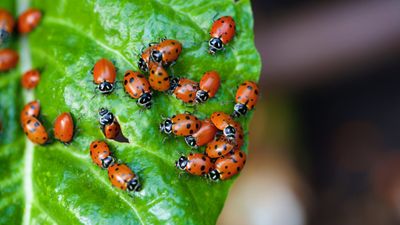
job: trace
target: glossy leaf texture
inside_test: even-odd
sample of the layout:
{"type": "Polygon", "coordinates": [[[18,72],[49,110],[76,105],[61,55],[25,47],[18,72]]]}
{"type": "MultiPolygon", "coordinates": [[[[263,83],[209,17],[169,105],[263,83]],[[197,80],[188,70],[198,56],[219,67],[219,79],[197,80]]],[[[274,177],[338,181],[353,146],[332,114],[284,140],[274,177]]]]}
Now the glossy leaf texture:
{"type": "MultiPolygon", "coordinates": [[[[159,124],[164,116],[169,116],[187,111],[193,112],[201,119],[208,118],[213,111],[232,112],[236,87],[245,80],[258,81],[261,66],[260,59],[254,45],[253,22],[250,2],[246,0],[198,1],[167,0],[133,1],[86,0],[50,1],[32,0],[28,5],[43,10],[44,16],[40,26],[28,36],[29,57],[34,68],[43,68],[40,83],[34,92],[34,98],[40,100],[42,108],[41,115],[48,130],[58,114],[70,111],[77,123],[77,136],[69,146],[55,142],[45,146],[35,146],[31,152],[19,125],[19,113],[28,94],[18,85],[22,67],[0,75],[0,113],[3,126],[0,136],[0,157],[2,161],[0,173],[0,224],[28,223],[34,224],[215,224],[234,179],[223,182],[210,182],[203,178],[182,174],[175,168],[174,163],[181,153],[199,152],[205,149],[191,150],[181,138],[167,137],[159,131],[159,124]],[[95,92],[89,71],[97,60],[104,57],[114,60],[118,69],[117,80],[123,80],[123,73],[129,69],[138,70],[136,63],[140,49],[148,43],[158,40],[163,37],[177,39],[183,43],[182,54],[171,72],[176,76],[183,76],[199,81],[203,73],[210,70],[217,70],[221,76],[221,87],[216,96],[205,104],[194,107],[188,106],[171,96],[154,92],[154,106],[149,110],[141,111],[134,101],[125,94],[121,83],[117,83],[117,88],[111,95],[103,96],[95,92]],[[106,170],[102,170],[92,163],[89,153],[89,145],[93,140],[105,139],[99,128],[97,113],[100,107],[106,107],[115,114],[129,143],[107,141],[118,159],[124,162],[138,174],[144,189],[132,196],[111,186],[106,170]],[[224,51],[212,56],[207,53],[208,32],[214,17],[230,15],[236,19],[237,35],[224,51]]],[[[16,13],[19,2],[1,0],[0,7],[5,7],[16,13]]],[[[252,112],[239,120],[247,132],[252,112]]],[[[243,150],[247,152],[247,138],[243,150]]]]}

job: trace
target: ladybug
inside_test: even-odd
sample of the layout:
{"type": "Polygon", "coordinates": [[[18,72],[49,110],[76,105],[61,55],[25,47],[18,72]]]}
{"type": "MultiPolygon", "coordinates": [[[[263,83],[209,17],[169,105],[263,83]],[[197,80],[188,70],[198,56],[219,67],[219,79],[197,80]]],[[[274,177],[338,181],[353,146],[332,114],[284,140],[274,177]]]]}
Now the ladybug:
{"type": "Polygon", "coordinates": [[[108,175],[109,179],[113,186],[114,186],[123,190],[127,190],[130,192],[136,191],[140,191],[141,187],[141,185],[138,178],[134,172],[125,164],[122,164],[117,163],[110,165],[108,168],[108,175]]]}
{"type": "Polygon", "coordinates": [[[187,157],[183,156],[180,157],[175,163],[176,167],[181,170],[185,170],[189,173],[193,175],[201,176],[205,176],[210,173],[213,167],[213,165],[210,159],[210,158],[203,154],[199,153],[190,153],[187,157]]]}
{"type": "Polygon", "coordinates": [[[90,145],[90,155],[92,159],[92,161],[100,167],[104,169],[106,169],[110,166],[114,164],[115,160],[115,159],[111,154],[109,147],[106,142],[102,141],[93,141],[90,145]]]}
{"type": "Polygon", "coordinates": [[[7,10],[1,9],[0,10],[0,45],[1,45],[6,42],[7,42],[13,31],[15,25],[15,21],[13,17],[7,10]]]}
{"type": "Polygon", "coordinates": [[[143,72],[148,72],[150,66],[149,65],[150,61],[150,57],[152,50],[158,45],[156,44],[150,44],[146,49],[141,52],[140,57],[138,63],[138,68],[143,72]]]}
{"type": "Polygon", "coordinates": [[[151,59],[152,61],[163,65],[164,66],[169,66],[174,63],[178,58],[182,50],[182,45],[179,41],[170,39],[166,39],[162,41],[152,49],[151,54],[151,59]]]}
{"type": "Polygon", "coordinates": [[[21,81],[21,85],[26,89],[31,89],[35,88],[38,84],[40,80],[40,74],[39,70],[35,69],[31,69],[33,70],[26,71],[23,75],[21,81]]]}
{"type": "Polygon", "coordinates": [[[228,179],[237,174],[242,170],[246,162],[246,154],[243,152],[239,150],[234,150],[233,152],[223,157],[217,159],[214,164],[215,168],[209,173],[209,177],[214,181],[219,180],[224,180],[228,179]]]}
{"type": "Polygon", "coordinates": [[[236,103],[234,107],[234,111],[232,115],[236,117],[244,116],[247,112],[248,110],[252,110],[256,104],[257,102],[259,91],[258,87],[256,83],[251,81],[247,81],[243,83],[242,83],[239,87],[236,94],[236,103]]]}
{"type": "Polygon", "coordinates": [[[19,56],[17,52],[11,49],[0,49],[0,72],[4,72],[9,70],[15,67],[17,64],[19,60],[19,56]]]}
{"type": "Polygon", "coordinates": [[[236,27],[234,19],[230,16],[223,16],[216,20],[213,24],[211,28],[210,33],[211,38],[209,41],[209,52],[210,54],[214,54],[218,51],[219,51],[225,48],[223,47],[232,40],[235,34],[236,27]]]}
{"type": "Polygon", "coordinates": [[[201,89],[196,92],[196,103],[202,103],[206,101],[210,98],[214,97],[220,86],[220,78],[219,74],[215,71],[210,71],[205,73],[201,79],[199,84],[200,88],[201,89]]]}
{"type": "Polygon", "coordinates": [[[227,137],[229,141],[235,140],[236,134],[236,129],[233,127],[238,124],[232,119],[232,117],[227,114],[223,112],[213,112],[211,116],[211,120],[213,123],[218,129],[223,131],[224,136],[226,136],[227,137]]]}
{"type": "Polygon", "coordinates": [[[145,76],[139,73],[134,71],[129,70],[125,73],[124,78],[124,86],[125,92],[129,94],[132,98],[137,99],[137,104],[142,107],[147,108],[147,109],[151,107],[152,103],[152,94],[149,83],[145,76]]]}
{"type": "Polygon", "coordinates": [[[199,84],[196,82],[186,78],[180,78],[178,83],[175,88],[174,87],[173,93],[177,99],[179,99],[186,103],[192,104],[195,103],[196,98],[196,94],[199,89],[199,84]]]}
{"type": "Polygon", "coordinates": [[[159,91],[165,91],[169,90],[170,86],[170,79],[169,75],[165,69],[160,65],[159,64],[151,63],[150,69],[149,82],[152,89],[159,91]]]}
{"type": "Polygon", "coordinates": [[[40,112],[40,105],[39,101],[35,100],[26,104],[22,110],[20,114],[20,118],[21,124],[22,124],[26,117],[38,117],[40,112]]]}
{"type": "Polygon", "coordinates": [[[191,135],[198,131],[199,130],[201,125],[201,121],[196,117],[190,114],[186,113],[182,114],[179,114],[175,115],[171,118],[168,118],[161,123],[160,126],[160,130],[161,132],[165,132],[166,134],[170,134],[172,133],[178,136],[186,136],[191,135]]]}
{"type": "Polygon", "coordinates": [[[24,131],[24,132],[31,141],[36,144],[45,144],[48,140],[48,135],[46,129],[38,119],[34,117],[29,116],[24,119],[22,126],[24,131]]]}
{"type": "Polygon", "coordinates": [[[18,29],[19,33],[24,34],[31,32],[31,31],[37,27],[41,20],[42,16],[42,12],[39,10],[30,8],[21,14],[18,19],[18,29]]]}
{"type": "Polygon", "coordinates": [[[212,122],[209,119],[205,119],[207,120],[201,121],[201,126],[199,130],[193,134],[185,137],[185,141],[189,146],[197,148],[198,146],[202,146],[208,143],[213,140],[217,132],[217,129],[212,122]]]}
{"type": "Polygon", "coordinates": [[[209,142],[206,149],[206,153],[208,157],[213,158],[217,158],[221,157],[225,155],[231,151],[235,148],[235,145],[230,142],[223,136],[222,135],[219,139],[209,142]]]}
{"type": "Polygon", "coordinates": [[[107,94],[111,93],[114,89],[116,77],[116,69],[113,63],[105,58],[101,58],[103,59],[98,60],[95,64],[92,71],[93,77],[93,82],[99,86],[97,87],[102,94],[107,94]]]}
{"type": "Polygon", "coordinates": [[[64,112],[57,117],[54,123],[54,137],[60,141],[64,143],[68,143],[72,141],[74,133],[74,122],[72,118],[70,113],[66,112],[64,112]]]}
{"type": "Polygon", "coordinates": [[[106,138],[110,139],[114,139],[115,138],[119,135],[120,131],[120,126],[118,122],[115,118],[113,114],[111,112],[104,108],[101,108],[99,112],[100,117],[99,122],[100,120],[101,129],[106,137],[106,138]]]}

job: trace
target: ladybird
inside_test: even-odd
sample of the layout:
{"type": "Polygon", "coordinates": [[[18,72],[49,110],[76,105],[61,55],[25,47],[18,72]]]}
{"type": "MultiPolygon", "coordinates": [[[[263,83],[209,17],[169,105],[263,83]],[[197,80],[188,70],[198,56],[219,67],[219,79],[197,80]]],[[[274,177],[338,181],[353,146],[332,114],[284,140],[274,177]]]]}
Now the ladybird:
{"type": "Polygon", "coordinates": [[[93,82],[99,86],[97,87],[102,94],[107,94],[111,93],[114,89],[116,77],[116,69],[113,63],[110,61],[104,58],[102,58],[96,62],[93,68],[93,82]]]}
{"type": "Polygon", "coordinates": [[[236,134],[236,130],[233,125],[237,125],[235,121],[232,118],[232,117],[227,114],[223,112],[213,112],[211,116],[211,120],[216,127],[220,130],[222,130],[224,135],[228,138],[229,141],[235,140],[236,134]]]}
{"type": "Polygon", "coordinates": [[[202,103],[206,101],[210,98],[214,97],[220,86],[220,78],[219,74],[215,71],[209,71],[204,74],[200,81],[199,85],[200,89],[196,93],[196,103],[202,103]]]}
{"type": "Polygon", "coordinates": [[[90,145],[90,155],[92,159],[92,161],[100,167],[104,169],[106,169],[110,166],[115,163],[115,159],[112,155],[111,157],[111,152],[106,142],[102,141],[93,141],[90,145]]]}
{"type": "Polygon", "coordinates": [[[15,25],[15,21],[13,17],[7,10],[1,9],[0,10],[0,45],[7,42],[13,31],[15,25]]]}
{"type": "Polygon", "coordinates": [[[180,157],[175,163],[176,167],[181,170],[185,170],[189,173],[193,175],[201,176],[205,176],[210,173],[213,167],[213,165],[209,157],[208,158],[205,154],[197,153],[190,153],[187,157],[183,156],[180,157]]]}
{"type": "Polygon", "coordinates": [[[60,141],[64,143],[68,143],[72,141],[74,133],[74,122],[70,113],[66,112],[64,112],[57,117],[54,123],[54,137],[60,141]]]}
{"type": "Polygon", "coordinates": [[[151,60],[164,66],[169,66],[175,62],[178,58],[182,50],[182,45],[179,41],[170,39],[167,39],[162,41],[152,49],[151,54],[151,60]]]}
{"type": "Polygon", "coordinates": [[[148,72],[150,66],[149,65],[150,61],[150,57],[152,50],[158,45],[156,44],[150,44],[146,49],[141,52],[140,57],[138,63],[138,68],[143,72],[148,72]]]}
{"type": "Polygon", "coordinates": [[[169,90],[170,86],[170,79],[169,75],[165,69],[160,65],[159,64],[151,63],[150,68],[149,83],[152,89],[159,91],[165,91],[169,90]]]}
{"type": "Polygon", "coordinates": [[[235,148],[235,145],[230,142],[223,136],[222,136],[216,140],[212,140],[212,141],[208,143],[206,150],[206,154],[211,158],[218,158],[223,156],[227,154],[235,148]]]}
{"type": "Polygon", "coordinates": [[[35,100],[26,104],[22,110],[20,114],[20,118],[21,124],[22,124],[26,117],[38,117],[40,112],[40,105],[39,101],[35,100]]]}
{"type": "Polygon", "coordinates": [[[24,132],[31,141],[36,144],[45,144],[48,140],[48,134],[45,128],[42,124],[38,119],[34,117],[29,116],[24,118],[26,119],[24,120],[22,125],[24,132]]]}
{"type": "Polygon", "coordinates": [[[196,94],[199,89],[199,84],[196,82],[186,78],[180,78],[178,83],[175,88],[174,87],[173,93],[177,99],[179,99],[186,103],[193,104],[195,103],[196,98],[196,94]]]}
{"type": "Polygon", "coordinates": [[[212,122],[208,119],[201,121],[201,126],[199,130],[193,134],[185,137],[185,141],[189,146],[197,148],[198,146],[202,146],[208,143],[213,140],[217,132],[217,129],[212,122]]]}
{"type": "Polygon", "coordinates": [[[145,76],[139,73],[140,72],[136,72],[129,70],[125,73],[124,78],[124,86],[125,92],[129,94],[132,98],[137,99],[137,104],[142,107],[147,108],[147,109],[151,107],[152,103],[152,94],[149,83],[145,76]]]}
{"type": "Polygon", "coordinates": [[[236,27],[234,19],[230,16],[223,16],[216,20],[213,24],[211,28],[210,33],[211,38],[209,41],[209,52],[210,54],[214,54],[218,51],[222,50],[226,44],[230,42],[233,38],[235,34],[236,27]]]}
{"type": "Polygon", "coordinates": [[[246,114],[248,110],[252,110],[256,104],[257,102],[259,91],[258,87],[256,83],[251,81],[247,81],[243,83],[239,86],[239,87],[236,94],[236,103],[234,107],[233,117],[238,117],[243,116],[246,114]]]}
{"type": "Polygon", "coordinates": [[[31,32],[31,31],[37,27],[41,20],[42,16],[42,12],[39,10],[30,8],[21,14],[18,19],[18,29],[19,33],[24,34],[31,32]]]}
{"type": "Polygon", "coordinates": [[[0,49],[0,72],[8,71],[16,66],[19,60],[19,56],[17,52],[11,49],[0,49]]]}
{"type": "Polygon", "coordinates": [[[138,178],[134,172],[125,164],[122,164],[116,163],[114,164],[109,166],[108,169],[108,175],[110,182],[111,180],[112,185],[123,190],[127,190],[130,192],[136,191],[140,191],[141,187],[141,185],[138,178]]]}
{"type": "Polygon", "coordinates": [[[226,180],[239,173],[243,168],[246,162],[246,154],[242,151],[238,150],[234,150],[233,152],[223,157],[219,158],[215,161],[214,166],[215,168],[210,171],[209,176],[212,180],[216,181],[217,180],[226,180]]]}
{"type": "Polygon", "coordinates": [[[38,84],[40,80],[40,71],[36,69],[31,69],[33,70],[26,71],[23,75],[21,79],[21,85],[26,89],[31,89],[35,88],[38,84]]]}
{"type": "Polygon", "coordinates": [[[116,121],[115,121],[110,124],[107,124],[103,126],[102,130],[106,138],[111,139],[115,139],[120,133],[121,129],[119,123],[116,121]]]}
{"type": "Polygon", "coordinates": [[[196,117],[190,114],[186,113],[182,114],[179,114],[175,115],[171,118],[168,118],[165,120],[160,124],[160,129],[161,133],[162,131],[166,133],[166,134],[170,134],[172,133],[178,136],[186,136],[191,135],[198,131],[199,130],[201,125],[201,121],[196,117]]]}

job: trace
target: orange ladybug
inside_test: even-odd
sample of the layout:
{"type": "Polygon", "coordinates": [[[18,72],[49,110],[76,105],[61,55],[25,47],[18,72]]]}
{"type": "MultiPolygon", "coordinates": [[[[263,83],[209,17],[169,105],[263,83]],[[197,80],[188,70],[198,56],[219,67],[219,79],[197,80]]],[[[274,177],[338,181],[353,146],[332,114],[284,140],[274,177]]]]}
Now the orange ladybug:
{"type": "Polygon", "coordinates": [[[203,154],[199,153],[190,153],[187,157],[183,156],[180,157],[175,163],[176,167],[181,170],[185,170],[189,173],[193,175],[200,176],[205,176],[210,173],[213,167],[213,165],[210,159],[210,158],[203,154]]]}
{"type": "Polygon", "coordinates": [[[247,81],[243,83],[239,86],[239,87],[236,94],[236,103],[234,107],[234,111],[232,115],[235,117],[239,117],[244,115],[246,114],[248,110],[252,110],[256,104],[257,102],[259,91],[258,87],[256,83],[251,81],[247,81]]]}
{"type": "Polygon", "coordinates": [[[9,70],[15,67],[17,64],[19,60],[19,56],[17,52],[11,49],[0,49],[0,72],[4,72],[9,70]]]}
{"type": "Polygon", "coordinates": [[[24,120],[22,125],[24,132],[31,141],[36,144],[45,144],[48,140],[48,136],[47,132],[45,128],[42,124],[37,118],[28,116],[29,117],[25,117],[25,120],[24,120]]]}
{"type": "Polygon", "coordinates": [[[110,166],[114,164],[115,160],[115,159],[111,154],[109,147],[106,142],[102,141],[93,141],[90,145],[90,155],[92,159],[92,161],[100,167],[104,169],[106,169],[110,166]]]}
{"type": "Polygon", "coordinates": [[[179,114],[175,115],[171,118],[168,118],[161,123],[160,126],[160,131],[169,134],[173,133],[174,135],[181,136],[186,136],[191,135],[198,131],[199,130],[201,125],[201,121],[196,117],[190,114],[186,113],[182,114],[179,114]]]}
{"type": "Polygon", "coordinates": [[[230,16],[223,16],[216,20],[213,24],[211,28],[210,33],[211,38],[209,41],[209,52],[210,54],[214,54],[218,51],[223,50],[225,45],[230,42],[233,38],[235,34],[236,30],[236,25],[234,19],[230,16]]]}
{"type": "Polygon", "coordinates": [[[101,108],[99,112],[100,117],[99,121],[100,121],[101,128],[106,138],[110,139],[114,139],[119,135],[120,131],[120,126],[118,122],[112,113],[106,109],[105,108],[101,108]]]}
{"type": "Polygon", "coordinates": [[[204,74],[200,81],[199,86],[200,84],[200,88],[201,89],[196,92],[196,103],[202,103],[206,101],[210,98],[214,97],[220,86],[220,78],[219,74],[215,71],[209,71],[204,74]]]}
{"type": "Polygon", "coordinates": [[[124,78],[124,86],[125,92],[129,94],[132,98],[137,99],[137,104],[142,107],[147,108],[151,108],[152,102],[152,94],[148,80],[146,79],[144,75],[143,75],[138,72],[136,72],[129,70],[125,73],[124,78]]]}
{"type": "Polygon", "coordinates": [[[114,186],[123,190],[127,190],[130,192],[136,191],[140,191],[141,187],[141,185],[138,178],[134,172],[125,164],[121,164],[118,163],[111,165],[108,168],[108,175],[109,179],[113,186],[114,186]]]}
{"type": "Polygon", "coordinates": [[[232,119],[232,117],[227,114],[223,112],[213,112],[211,116],[211,120],[213,123],[218,129],[223,131],[223,134],[227,137],[229,141],[235,140],[236,134],[236,129],[233,127],[238,124],[232,119]]]}
{"type": "Polygon", "coordinates": [[[243,152],[239,150],[234,150],[233,152],[223,157],[217,159],[214,164],[215,168],[209,173],[209,177],[214,181],[219,180],[226,180],[239,173],[243,168],[246,162],[246,154],[243,152]]]}
{"type": "Polygon", "coordinates": [[[107,59],[103,58],[99,60],[95,63],[95,64],[92,71],[93,77],[93,82],[98,85],[98,88],[101,94],[108,94],[112,92],[114,90],[116,78],[116,69],[113,63],[107,59]]]}
{"type": "Polygon", "coordinates": [[[68,143],[72,141],[74,133],[74,122],[70,113],[66,112],[64,112],[57,117],[54,123],[54,137],[60,141],[64,143],[68,143]]]}
{"type": "Polygon", "coordinates": [[[39,70],[35,69],[31,69],[33,70],[29,70],[24,73],[21,80],[21,84],[24,88],[28,89],[32,89],[36,87],[38,84],[40,80],[40,74],[39,70]]]}
{"type": "Polygon", "coordinates": [[[39,101],[35,100],[26,104],[22,110],[20,114],[20,120],[22,125],[24,120],[25,122],[25,118],[28,117],[38,117],[40,112],[40,105],[39,101]]]}
{"type": "Polygon", "coordinates": [[[15,21],[13,17],[7,10],[1,9],[0,10],[0,45],[1,45],[6,42],[7,42],[13,31],[15,25],[15,21]]]}
{"type": "Polygon", "coordinates": [[[186,103],[192,104],[195,103],[196,98],[196,94],[199,89],[199,84],[196,82],[186,78],[180,78],[179,81],[173,91],[173,93],[177,99],[179,99],[186,103]]]}
{"type": "Polygon", "coordinates": [[[230,142],[223,136],[222,135],[219,139],[209,142],[206,149],[206,154],[211,158],[218,158],[223,156],[227,154],[232,151],[235,147],[235,145],[230,142]]]}
{"type": "Polygon", "coordinates": [[[151,63],[150,66],[149,85],[150,83],[151,88],[158,91],[165,91],[169,90],[170,86],[170,79],[169,75],[165,69],[160,65],[159,64],[151,63]]]}
{"type": "Polygon", "coordinates": [[[164,66],[169,66],[174,63],[178,58],[182,50],[182,45],[179,41],[170,39],[166,39],[162,41],[152,49],[151,54],[151,59],[152,61],[163,65],[164,66]]]}
{"type": "Polygon", "coordinates": [[[21,14],[18,19],[18,29],[19,33],[24,34],[31,32],[31,31],[37,27],[41,20],[42,16],[42,14],[40,10],[30,8],[21,14]]]}
{"type": "Polygon", "coordinates": [[[142,51],[138,62],[138,68],[143,72],[148,72],[150,65],[149,66],[150,61],[150,57],[152,50],[156,48],[157,44],[150,44],[146,49],[142,51]]]}
{"type": "Polygon", "coordinates": [[[189,146],[197,148],[198,146],[202,146],[208,143],[213,140],[216,134],[217,130],[217,129],[212,122],[208,119],[201,121],[201,126],[199,130],[193,134],[185,137],[185,141],[189,146]]]}

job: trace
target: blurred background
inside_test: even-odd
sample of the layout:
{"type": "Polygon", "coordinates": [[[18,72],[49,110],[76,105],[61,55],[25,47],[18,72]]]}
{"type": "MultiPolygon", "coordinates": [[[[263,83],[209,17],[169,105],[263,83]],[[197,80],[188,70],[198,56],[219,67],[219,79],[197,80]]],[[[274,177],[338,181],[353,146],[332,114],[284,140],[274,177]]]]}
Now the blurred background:
{"type": "Polygon", "coordinates": [[[250,131],[250,155],[247,166],[232,188],[228,200],[219,220],[219,225],[250,224],[275,225],[387,225],[400,224],[400,117],[400,0],[383,0],[367,1],[345,0],[328,1],[318,0],[253,0],[255,19],[256,45],[262,57],[263,67],[260,84],[264,94],[255,112],[250,131]]]}

